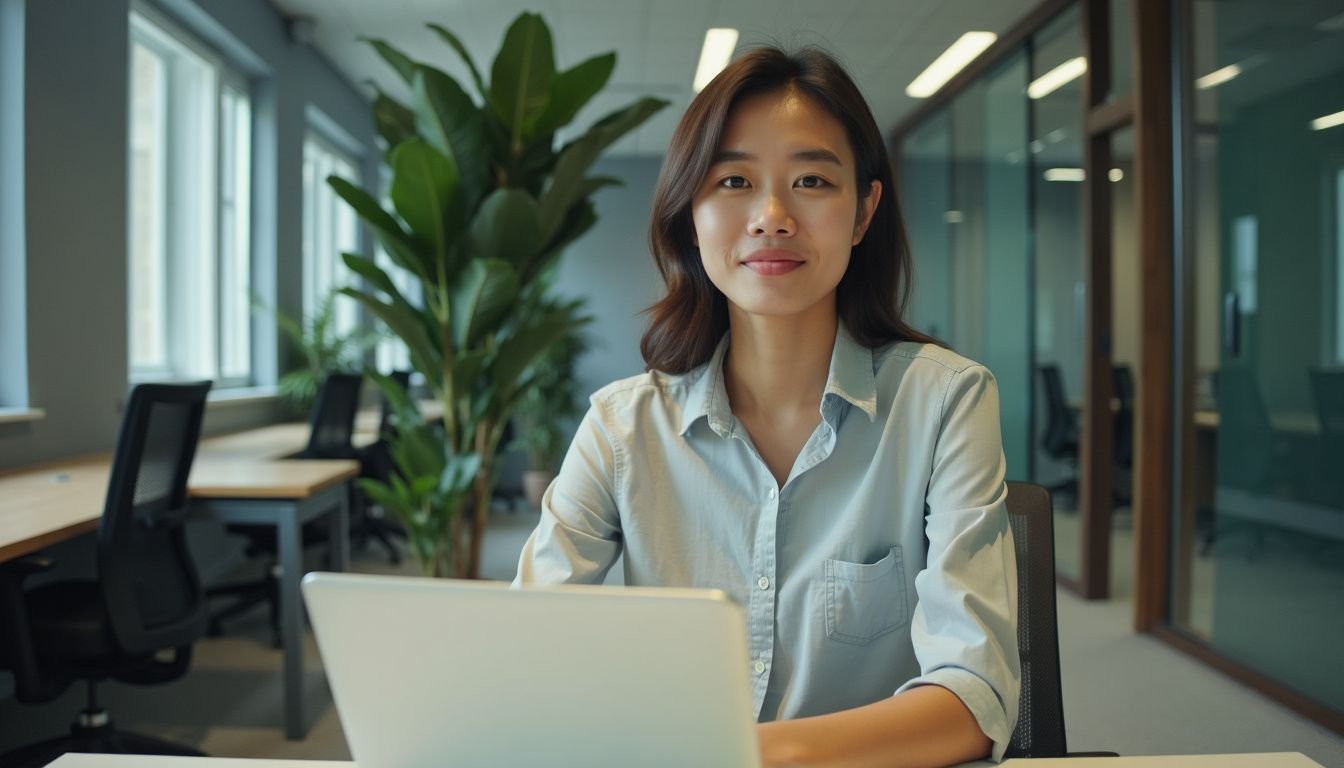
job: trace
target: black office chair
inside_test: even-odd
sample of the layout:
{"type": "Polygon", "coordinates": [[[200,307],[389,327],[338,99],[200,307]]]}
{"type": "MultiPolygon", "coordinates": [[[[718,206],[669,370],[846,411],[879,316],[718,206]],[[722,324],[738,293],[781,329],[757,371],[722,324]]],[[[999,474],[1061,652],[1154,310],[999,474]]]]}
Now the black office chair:
{"type": "Polygon", "coordinates": [[[1056,493],[1066,493],[1076,496],[1078,489],[1076,470],[1079,452],[1077,418],[1070,408],[1064,391],[1061,372],[1056,364],[1046,364],[1039,367],[1045,402],[1046,424],[1041,444],[1047,455],[1053,460],[1067,463],[1073,468],[1074,474],[1062,481],[1049,486],[1050,491],[1056,493]]]}
{"type": "Polygon", "coordinates": [[[1308,371],[1317,417],[1321,429],[1319,442],[1315,453],[1319,458],[1315,479],[1313,495],[1318,502],[1334,508],[1344,507],[1344,489],[1337,476],[1337,468],[1344,465],[1344,369],[1336,368],[1331,369],[1315,368],[1308,371]]]}
{"type": "MultiPolygon", "coordinates": [[[[387,482],[393,471],[393,463],[388,442],[394,428],[392,423],[393,407],[385,394],[382,399],[380,421],[378,430],[379,440],[358,452],[361,464],[361,477],[387,482]]],[[[406,530],[395,521],[383,515],[374,515],[367,504],[361,504],[363,514],[357,517],[352,528],[352,536],[362,549],[372,537],[387,551],[390,564],[396,565],[400,563],[400,553],[392,538],[406,539],[406,530]]],[[[391,372],[388,376],[409,394],[411,371],[401,370],[391,372]]]]}
{"type": "MultiPolygon", "coordinates": [[[[269,562],[265,574],[260,578],[244,582],[212,587],[206,591],[210,598],[231,596],[235,599],[221,610],[210,617],[209,631],[212,636],[223,634],[223,622],[263,604],[269,605],[273,647],[280,647],[278,590],[279,586],[277,528],[269,525],[233,524],[226,527],[228,532],[244,536],[248,541],[246,553],[249,558],[264,558],[269,562]]],[[[332,373],[322,383],[310,416],[310,437],[306,447],[296,457],[315,459],[357,459],[358,455],[352,444],[355,416],[358,409],[362,376],[358,374],[332,373]]],[[[301,537],[305,546],[327,541],[327,524],[324,519],[305,524],[301,537]]],[[[358,495],[352,492],[350,508],[352,517],[358,514],[358,495]]]]}
{"type": "Polygon", "coordinates": [[[85,680],[88,700],[68,734],[0,756],[0,766],[43,765],[65,752],[201,755],[196,749],[118,731],[97,698],[97,683],[110,679],[133,684],[158,684],[183,676],[190,663],[192,645],[206,632],[206,604],[184,534],[187,481],[198,440],[209,382],[175,385],[143,384],[132,390],[119,433],[104,510],[97,531],[98,579],[52,582],[26,591],[21,588],[25,577],[51,569],[52,562],[35,556],[0,565],[0,666],[14,672],[18,701],[41,704],[57,697],[75,680],[85,680]],[[172,650],[170,661],[157,654],[172,650]]]}
{"type": "Polygon", "coordinates": [[[1115,756],[1111,752],[1067,753],[1061,681],[1057,618],[1052,505],[1050,495],[1042,486],[1026,483],[1008,482],[1007,510],[1013,535],[1018,577],[1018,647],[1022,674],[1018,718],[1005,757],[1052,758],[1071,756],[1115,756]]]}

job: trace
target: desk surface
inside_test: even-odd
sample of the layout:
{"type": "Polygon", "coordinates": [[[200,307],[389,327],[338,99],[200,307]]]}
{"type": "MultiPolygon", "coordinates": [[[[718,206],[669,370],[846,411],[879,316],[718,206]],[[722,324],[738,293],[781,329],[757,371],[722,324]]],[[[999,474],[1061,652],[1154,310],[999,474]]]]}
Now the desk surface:
{"type": "MultiPolygon", "coordinates": [[[[358,475],[359,463],[351,460],[282,460],[305,447],[308,429],[307,424],[282,424],[201,441],[188,485],[191,498],[274,499],[303,498],[358,475]]],[[[110,473],[111,453],[9,470],[0,475],[0,562],[31,553],[97,528],[104,506],[110,473]]]]}
{"type": "MultiPolygon", "coordinates": [[[[1112,758],[1070,758],[1042,760],[1008,760],[1003,763],[1004,768],[1033,765],[1057,768],[1322,768],[1319,764],[1299,753],[1246,754],[1126,757],[1112,758]]],[[[356,768],[352,762],[235,759],[217,758],[154,757],[140,756],[67,754],[50,764],[50,768],[356,768]]],[[[977,768],[994,765],[987,762],[966,763],[962,768],[977,768]]]]}

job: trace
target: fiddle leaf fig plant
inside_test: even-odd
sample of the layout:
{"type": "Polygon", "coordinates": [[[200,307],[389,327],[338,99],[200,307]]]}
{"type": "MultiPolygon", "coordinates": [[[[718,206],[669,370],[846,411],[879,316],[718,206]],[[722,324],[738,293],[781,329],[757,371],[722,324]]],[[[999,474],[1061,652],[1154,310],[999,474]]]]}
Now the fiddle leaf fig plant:
{"type": "Polygon", "coordinates": [[[578,304],[551,301],[535,285],[544,271],[597,221],[591,195],[617,180],[588,174],[602,152],[668,104],[660,99],[642,98],[600,119],[569,142],[557,147],[556,136],[606,84],[615,68],[615,54],[598,55],[564,71],[556,71],[550,30],[539,15],[523,12],[507,30],[486,82],[457,36],[442,26],[428,25],[467,65],[476,94],[470,95],[453,77],[381,40],[366,40],[410,89],[409,104],[379,90],[372,105],[375,126],[388,146],[385,160],[391,172],[390,211],[362,189],[335,176],[327,182],[356,212],[393,263],[416,277],[416,289],[405,295],[384,269],[360,255],[344,254],[345,263],[363,279],[363,286],[344,289],[408,346],[412,363],[443,410],[442,424],[424,424],[415,403],[389,378],[373,376],[394,405],[396,431],[388,444],[395,469],[387,481],[363,481],[365,492],[406,524],[412,553],[427,575],[476,577],[497,467],[494,458],[510,413],[547,373],[538,363],[550,347],[588,323],[578,304]]]}

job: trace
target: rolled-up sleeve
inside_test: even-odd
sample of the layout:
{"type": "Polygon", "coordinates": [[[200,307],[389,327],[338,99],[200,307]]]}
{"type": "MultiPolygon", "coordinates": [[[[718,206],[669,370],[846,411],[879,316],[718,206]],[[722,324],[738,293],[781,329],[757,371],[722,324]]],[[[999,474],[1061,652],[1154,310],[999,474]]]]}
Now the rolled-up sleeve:
{"type": "Polygon", "coordinates": [[[999,402],[996,381],[984,366],[973,365],[950,375],[927,493],[928,514],[926,528],[929,545],[926,568],[915,579],[918,601],[911,623],[912,643],[922,674],[901,686],[897,693],[919,685],[938,685],[955,693],[970,711],[984,733],[993,741],[992,760],[1002,760],[1017,718],[1021,677],[1017,643],[1017,597],[1016,562],[1006,508],[1005,464],[999,422],[999,402]]]}
{"type": "Polygon", "coordinates": [[[602,403],[594,397],[589,410],[581,422],[556,478],[544,494],[539,524],[522,549],[514,587],[536,584],[577,583],[601,583],[622,550],[621,527],[615,491],[618,480],[620,454],[604,421],[602,403]]]}

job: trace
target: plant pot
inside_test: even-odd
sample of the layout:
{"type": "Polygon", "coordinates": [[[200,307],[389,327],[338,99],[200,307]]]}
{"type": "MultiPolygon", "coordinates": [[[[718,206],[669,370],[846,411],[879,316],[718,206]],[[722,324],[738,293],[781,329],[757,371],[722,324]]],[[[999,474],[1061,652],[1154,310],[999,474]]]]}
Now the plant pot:
{"type": "Polygon", "coordinates": [[[545,492],[556,476],[555,472],[544,470],[526,470],[523,475],[523,487],[526,500],[531,508],[539,509],[545,492]]]}

